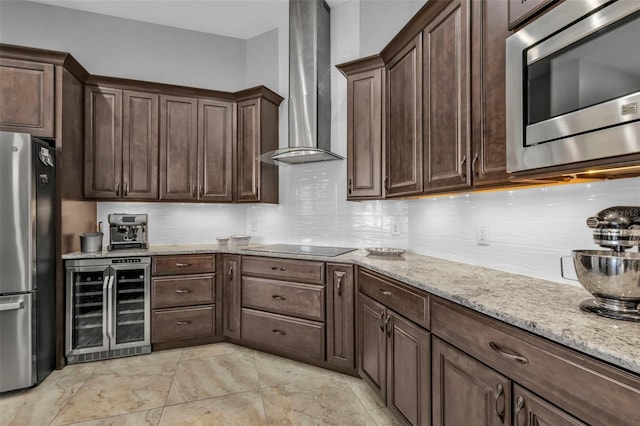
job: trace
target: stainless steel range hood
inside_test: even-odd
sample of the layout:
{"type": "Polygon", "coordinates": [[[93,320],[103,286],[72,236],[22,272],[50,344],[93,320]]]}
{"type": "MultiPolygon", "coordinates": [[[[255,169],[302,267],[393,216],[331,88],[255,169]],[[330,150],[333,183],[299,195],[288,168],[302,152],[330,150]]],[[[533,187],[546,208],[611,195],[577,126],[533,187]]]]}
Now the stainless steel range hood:
{"type": "Polygon", "coordinates": [[[289,147],[273,151],[268,157],[270,161],[295,164],[343,159],[340,155],[330,152],[331,130],[330,31],[330,16],[329,7],[324,0],[289,0],[289,147]]]}

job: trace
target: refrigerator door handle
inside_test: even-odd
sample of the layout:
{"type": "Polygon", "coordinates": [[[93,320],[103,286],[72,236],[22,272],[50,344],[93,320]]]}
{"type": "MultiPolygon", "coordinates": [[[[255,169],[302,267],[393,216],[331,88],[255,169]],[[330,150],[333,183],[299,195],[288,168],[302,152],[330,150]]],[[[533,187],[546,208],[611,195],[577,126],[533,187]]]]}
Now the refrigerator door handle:
{"type": "Polygon", "coordinates": [[[112,329],[113,331],[113,308],[114,310],[113,284],[115,279],[115,275],[110,275],[108,281],[109,281],[107,290],[108,294],[107,312],[108,314],[107,323],[108,321],[107,328],[107,334],[109,338],[109,344],[110,346],[115,342],[112,342],[113,338],[112,329]]]}
{"type": "Polygon", "coordinates": [[[24,300],[19,300],[21,301],[7,303],[3,304],[0,304],[0,312],[6,311],[19,310],[24,308],[24,300]]]}

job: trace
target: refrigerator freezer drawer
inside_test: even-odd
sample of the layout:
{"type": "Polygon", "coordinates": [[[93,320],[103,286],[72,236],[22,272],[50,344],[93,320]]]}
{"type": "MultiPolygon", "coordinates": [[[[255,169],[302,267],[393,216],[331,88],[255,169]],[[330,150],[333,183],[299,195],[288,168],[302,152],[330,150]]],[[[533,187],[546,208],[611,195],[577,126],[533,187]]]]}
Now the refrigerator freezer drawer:
{"type": "Polygon", "coordinates": [[[0,392],[4,392],[32,386],[36,383],[36,376],[34,372],[34,366],[32,310],[34,299],[33,294],[21,294],[23,295],[4,296],[0,297],[0,392]]]}

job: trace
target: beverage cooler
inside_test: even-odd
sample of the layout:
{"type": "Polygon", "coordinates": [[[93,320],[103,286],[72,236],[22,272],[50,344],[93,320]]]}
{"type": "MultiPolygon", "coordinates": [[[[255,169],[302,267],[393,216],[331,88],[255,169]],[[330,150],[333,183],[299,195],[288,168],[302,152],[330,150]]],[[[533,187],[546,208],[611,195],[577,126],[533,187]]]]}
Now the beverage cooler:
{"type": "Polygon", "coordinates": [[[151,352],[150,337],[150,257],[141,258],[109,258],[72,260],[66,262],[67,303],[66,334],[66,355],[68,363],[72,363],[140,354],[151,352]]]}

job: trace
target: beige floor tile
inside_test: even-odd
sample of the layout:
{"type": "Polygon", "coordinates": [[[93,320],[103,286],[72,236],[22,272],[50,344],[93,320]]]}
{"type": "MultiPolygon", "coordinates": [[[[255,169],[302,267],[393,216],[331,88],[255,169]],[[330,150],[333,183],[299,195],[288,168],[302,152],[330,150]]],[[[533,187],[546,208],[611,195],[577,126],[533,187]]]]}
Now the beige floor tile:
{"type": "Polygon", "coordinates": [[[166,403],[169,405],[209,398],[239,392],[257,389],[259,385],[255,362],[253,355],[241,352],[234,353],[206,358],[199,358],[181,361],[178,365],[173,383],[166,403]]]}
{"type": "Polygon", "coordinates": [[[31,426],[46,425],[50,422],[89,378],[91,374],[69,374],[62,376],[58,372],[54,372],[35,388],[9,394],[0,398],[0,425],[4,426],[17,425],[27,425],[31,426]]]}
{"type": "Polygon", "coordinates": [[[174,367],[178,362],[182,353],[182,349],[175,349],[177,350],[172,350],[152,352],[151,354],[119,358],[96,362],[95,374],[109,374],[120,371],[125,371],[131,368],[148,366],[150,364],[155,364],[160,363],[164,364],[173,363],[174,367]]]}
{"type": "Polygon", "coordinates": [[[359,400],[363,405],[377,426],[395,426],[400,424],[389,411],[379,397],[365,381],[359,378],[351,377],[345,377],[344,379],[359,400]]]}
{"type": "Polygon", "coordinates": [[[263,387],[281,385],[296,382],[302,380],[315,380],[333,376],[340,377],[340,374],[306,364],[290,360],[280,357],[264,353],[254,353],[260,384],[263,387]]]}
{"type": "Polygon", "coordinates": [[[242,426],[265,425],[264,409],[261,396],[257,390],[234,394],[171,406],[165,408],[159,425],[207,425],[242,426]]]}
{"type": "Polygon", "coordinates": [[[103,418],[161,407],[164,405],[175,371],[176,367],[173,361],[162,363],[153,363],[143,366],[133,366],[110,372],[105,371],[101,374],[95,374],[88,379],[81,388],[69,401],[56,417],[52,424],[56,425],[103,418]]]}
{"type": "Polygon", "coordinates": [[[182,361],[191,359],[212,357],[213,356],[226,355],[238,352],[254,352],[249,349],[226,342],[212,344],[192,347],[183,349],[182,355],[180,359],[182,361]]]}
{"type": "Polygon", "coordinates": [[[73,426],[154,426],[158,425],[161,416],[164,408],[157,408],[151,410],[138,412],[89,421],[78,423],[73,423],[73,426]]]}
{"type": "Polygon", "coordinates": [[[369,426],[374,423],[361,403],[345,382],[334,377],[315,380],[303,380],[299,382],[278,386],[261,388],[268,425],[332,425],[369,426]]]}

